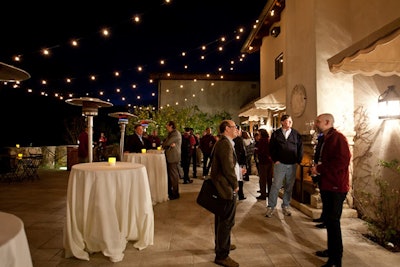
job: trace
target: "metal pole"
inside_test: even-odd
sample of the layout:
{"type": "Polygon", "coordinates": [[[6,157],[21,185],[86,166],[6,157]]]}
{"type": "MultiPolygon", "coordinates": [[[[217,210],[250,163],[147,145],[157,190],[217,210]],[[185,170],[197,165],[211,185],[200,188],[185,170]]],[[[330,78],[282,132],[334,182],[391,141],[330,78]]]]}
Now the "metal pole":
{"type": "Polygon", "coordinates": [[[93,140],[93,116],[88,115],[88,153],[89,163],[92,163],[93,161],[93,146],[92,148],[93,140]]]}
{"type": "Polygon", "coordinates": [[[121,133],[120,140],[120,161],[123,161],[123,158],[124,144],[125,126],[126,128],[125,123],[121,123],[120,126],[121,133]]]}

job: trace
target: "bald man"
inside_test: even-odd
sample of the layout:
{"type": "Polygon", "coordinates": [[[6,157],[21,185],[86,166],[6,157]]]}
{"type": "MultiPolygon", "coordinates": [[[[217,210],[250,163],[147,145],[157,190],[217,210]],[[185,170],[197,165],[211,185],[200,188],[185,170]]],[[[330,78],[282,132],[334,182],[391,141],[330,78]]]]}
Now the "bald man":
{"type": "Polygon", "coordinates": [[[316,129],[324,136],[320,154],[320,160],[317,165],[311,168],[311,174],[321,176],[320,188],[323,207],[325,214],[325,220],[327,231],[327,241],[328,249],[324,251],[316,251],[317,256],[328,256],[328,260],[324,267],[342,266],[342,261],[343,247],[340,220],[341,218],[343,203],[350,188],[349,177],[349,167],[351,155],[348,143],[345,136],[334,128],[334,119],[333,114],[325,113],[319,115],[315,121],[316,129]]]}

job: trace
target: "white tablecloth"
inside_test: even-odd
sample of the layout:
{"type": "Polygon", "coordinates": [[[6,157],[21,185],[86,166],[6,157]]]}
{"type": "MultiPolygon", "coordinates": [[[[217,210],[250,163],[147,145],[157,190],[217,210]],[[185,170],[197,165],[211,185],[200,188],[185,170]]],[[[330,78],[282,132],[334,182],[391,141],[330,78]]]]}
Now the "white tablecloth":
{"type": "Polygon", "coordinates": [[[65,257],[74,257],[85,260],[89,260],[89,252],[101,252],[113,262],[122,261],[128,240],[135,241],[134,246],[140,250],[153,244],[154,234],[154,216],[147,174],[144,165],[124,162],[117,162],[115,166],[109,166],[108,162],[93,162],[73,165],[70,173],[67,194],[67,216],[64,231],[64,239],[65,257]]]}
{"type": "Polygon", "coordinates": [[[28,243],[22,220],[15,215],[2,212],[0,212],[0,266],[5,267],[32,267],[32,261],[28,243]]]}
{"type": "Polygon", "coordinates": [[[139,163],[145,165],[147,171],[150,187],[151,194],[153,205],[163,202],[168,200],[168,179],[166,161],[165,154],[158,150],[154,150],[155,154],[148,151],[150,153],[124,153],[124,161],[128,162],[139,163]]]}

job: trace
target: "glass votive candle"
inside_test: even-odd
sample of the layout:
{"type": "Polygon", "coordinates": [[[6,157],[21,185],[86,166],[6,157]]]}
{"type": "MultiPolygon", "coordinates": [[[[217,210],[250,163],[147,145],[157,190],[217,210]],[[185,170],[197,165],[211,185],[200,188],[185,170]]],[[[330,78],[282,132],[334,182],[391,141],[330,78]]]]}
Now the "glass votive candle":
{"type": "Polygon", "coordinates": [[[16,144],[16,148],[20,148],[20,144],[16,144]]]}
{"type": "Polygon", "coordinates": [[[18,156],[18,159],[22,159],[23,155],[24,154],[20,153],[16,156],[18,156]]]}
{"type": "Polygon", "coordinates": [[[146,149],[142,148],[144,149],[141,149],[142,154],[143,153],[146,153],[146,149]]]}
{"type": "Polygon", "coordinates": [[[161,150],[161,146],[160,146],[156,148],[158,149],[156,150],[161,150]]]}
{"type": "Polygon", "coordinates": [[[115,166],[116,164],[116,157],[109,157],[108,160],[109,165],[111,166],[115,166]]]}

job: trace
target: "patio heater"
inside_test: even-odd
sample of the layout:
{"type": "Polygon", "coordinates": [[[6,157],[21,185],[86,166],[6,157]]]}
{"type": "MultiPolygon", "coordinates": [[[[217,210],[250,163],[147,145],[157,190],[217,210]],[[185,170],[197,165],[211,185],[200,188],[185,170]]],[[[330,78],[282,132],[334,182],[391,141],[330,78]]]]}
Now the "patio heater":
{"type": "Polygon", "coordinates": [[[92,146],[93,142],[93,116],[97,116],[98,114],[98,108],[105,107],[109,107],[113,106],[113,104],[105,101],[103,101],[97,98],[86,97],[82,97],[78,98],[66,99],[66,103],[73,105],[80,106],[82,106],[82,116],[87,116],[88,118],[88,145],[89,143],[88,150],[89,162],[91,163],[93,160],[93,150],[92,146]]]}
{"type": "Polygon", "coordinates": [[[119,118],[118,123],[120,126],[120,130],[121,134],[120,139],[120,161],[124,160],[123,159],[124,143],[125,130],[126,126],[128,123],[128,119],[131,117],[138,117],[128,112],[115,112],[113,113],[109,113],[109,116],[116,118],[119,118]]]}
{"type": "Polygon", "coordinates": [[[0,81],[10,82],[21,81],[28,79],[31,77],[30,74],[23,70],[13,66],[0,62],[0,81]]]}

